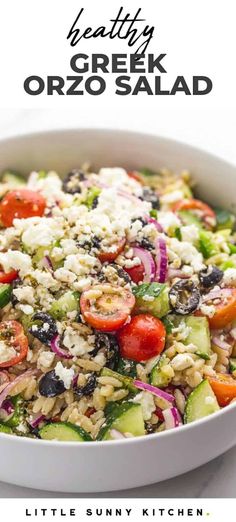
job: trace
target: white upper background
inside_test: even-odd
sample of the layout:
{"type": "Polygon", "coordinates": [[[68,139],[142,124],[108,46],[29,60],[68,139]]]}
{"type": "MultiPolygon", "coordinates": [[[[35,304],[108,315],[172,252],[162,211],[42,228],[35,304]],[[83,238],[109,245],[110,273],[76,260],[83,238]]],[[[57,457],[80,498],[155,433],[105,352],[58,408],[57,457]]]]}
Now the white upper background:
{"type": "MultiPolygon", "coordinates": [[[[0,4],[0,62],[1,70],[0,93],[0,135],[4,136],[48,128],[86,126],[128,128],[144,132],[152,132],[184,141],[206,149],[236,163],[235,131],[236,113],[235,88],[236,80],[235,55],[235,0],[148,0],[85,0],[55,0],[35,2],[31,0],[9,0],[0,4]],[[34,74],[45,78],[49,75],[59,75],[63,77],[73,73],[70,68],[70,58],[77,53],[130,53],[126,40],[95,39],[82,41],[75,47],[71,48],[66,36],[81,7],[85,8],[80,25],[82,31],[89,25],[94,29],[101,25],[111,26],[109,20],[117,14],[121,6],[133,15],[140,6],[147,25],[155,25],[154,37],[147,51],[155,54],[168,53],[163,61],[168,73],[162,76],[164,88],[171,88],[177,75],[183,75],[190,84],[192,75],[207,75],[213,80],[213,92],[205,96],[185,96],[182,92],[172,96],[152,96],[142,93],[137,96],[118,96],[114,94],[115,75],[106,75],[107,89],[102,96],[66,96],[27,95],[23,89],[24,78],[34,74]]],[[[149,84],[153,85],[152,77],[149,84]]]]}

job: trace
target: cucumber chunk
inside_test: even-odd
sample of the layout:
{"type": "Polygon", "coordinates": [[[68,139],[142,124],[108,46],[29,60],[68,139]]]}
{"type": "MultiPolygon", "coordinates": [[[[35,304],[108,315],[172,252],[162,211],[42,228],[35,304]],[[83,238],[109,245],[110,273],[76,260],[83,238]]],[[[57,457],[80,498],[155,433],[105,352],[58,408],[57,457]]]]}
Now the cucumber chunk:
{"type": "Polygon", "coordinates": [[[165,356],[167,355],[161,355],[157,363],[153,368],[151,372],[150,379],[150,384],[157,387],[162,388],[167,387],[171,380],[171,377],[169,377],[162,372],[162,367],[166,365],[169,361],[169,359],[165,356]]]}
{"type": "Polygon", "coordinates": [[[229,369],[230,373],[234,375],[235,377],[236,375],[236,358],[230,358],[229,361],[229,369]]]}
{"type": "Polygon", "coordinates": [[[126,388],[133,393],[137,393],[138,392],[137,388],[133,385],[133,380],[132,378],[125,375],[122,375],[108,368],[104,367],[101,372],[101,377],[111,377],[115,378],[121,382],[125,388],[126,388]]]}
{"type": "Polygon", "coordinates": [[[170,310],[169,301],[169,292],[168,288],[166,284],[156,283],[144,283],[132,289],[136,299],[135,313],[150,313],[154,316],[160,318],[168,314],[170,310]],[[148,298],[152,297],[152,300],[145,300],[148,298]]]}
{"type": "Polygon", "coordinates": [[[10,302],[11,298],[12,288],[10,284],[0,284],[0,308],[2,308],[4,307],[10,302]]]}
{"type": "Polygon", "coordinates": [[[79,442],[88,441],[92,441],[92,439],[88,433],[80,427],[68,422],[64,423],[59,421],[58,423],[51,423],[44,426],[39,432],[41,439],[46,440],[69,441],[75,441],[79,442]]]}
{"type": "Polygon", "coordinates": [[[50,311],[50,313],[54,319],[60,320],[64,318],[68,312],[77,311],[79,311],[79,300],[80,294],[77,292],[68,291],[63,295],[56,301],[53,302],[50,311]]]}
{"type": "Polygon", "coordinates": [[[0,424],[0,433],[12,434],[13,432],[11,428],[1,423],[0,424]]]}
{"type": "Polygon", "coordinates": [[[17,187],[26,185],[26,180],[23,175],[13,171],[7,170],[1,174],[1,182],[3,183],[7,183],[7,184],[12,186],[13,187],[17,187]]]}
{"type": "Polygon", "coordinates": [[[134,436],[140,436],[145,434],[145,429],[143,417],[142,412],[142,408],[140,404],[129,402],[125,402],[118,406],[113,408],[106,420],[106,424],[101,428],[97,438],[97,440],[113,440],[110,433],[112,429],[116,429],[122,433],[130,433],[134,436]]]}
{"type": "Polygon", "coordinates": [[[184,424],[189,423],[207,416],[212,414],[219,410],[220,408],[215,395],[208,381],[209,380],[203,380],[192,392],[189,396],[186,403],[184,415],[184,424]]]}
{"type": "Polygon", "coordinates": [[[185,318],[185,322],[186,326],[190,328],[190,332],[187,338],[183,341],[186,345],[191,343],[198,347],[198,351],[195,353],[204,359],[208,360],[212,352],[211,347],[210,333],[208,321],[206,317],[197,317],[191,315],[185,318]]]}
{"type": "Polygon", "coordinates": [[[9,427],[12,428],[16,428],[21,423],[23,419],[24,407],[24,403],[22,397],[18,395],[11,398],[11,401],[14,407],[14,411],[12,415],[5,421],[4,420],[4,425],[9,427]]]}

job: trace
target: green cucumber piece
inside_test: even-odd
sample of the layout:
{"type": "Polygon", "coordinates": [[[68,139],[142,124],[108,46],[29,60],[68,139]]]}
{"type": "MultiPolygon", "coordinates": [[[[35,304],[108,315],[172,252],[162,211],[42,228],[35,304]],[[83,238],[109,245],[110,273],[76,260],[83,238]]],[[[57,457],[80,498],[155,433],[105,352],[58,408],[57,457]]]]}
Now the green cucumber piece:
{"type": "Polygon", "coordinates": [[[234,374],[234,372],[236,376],[236,358],[230,358],[229,361],[229,370],[231,374],[234,374]]]}
{"type": "Polygon", "coordinates": [[[217,208],[215,208],[216,217],[217,223],[217,230],[230,229],[232,230],[234,228],[235,222],[235,217],[232,213],[225,209],[217,208]]]}
{"type": "Polygon", "coordinates": [[[132,378],[125,375],[121,375],[121,374],[112,370],[108,368],[104,367],[101,372],[101,377],[111,377],[115,378],[121,382],[125,388],[126,388],[133,393],[137,393],[138,390],[137,389],[133,384],[133,380],[132,378]]]}
{"type": "Polygon", "coordinates": [[[168,288],[166,284],[156,283],[144,283],[132,289],[136,299],[135,311],[137,314],[142,313],[149,313],[156,317],[161,318],[169,313],[170,309],[169,302],[169,292],[168,288]],[[153,301],[145,300],[146,296],[148,298],[152,297],[153,301]]]}
{"type": "Polygon", "coordinates": [[[41,439],[46,440],[69,441],[83,442],[86,441],[92,441],[92,439],[88,433],[80,427],[68,422],[60,422],[56,423],[51,423],[44,426],[39,432],[41,439]]]}
{"type": "Polygon", "coordinates": [[[79,311],[79,303],[80,293],[78,292],[67,291],[64,295],[61,296],[58,300],[53,302],[49,312],[55,320],[61,320],[66,317],[67,313],[70,312],[75,311],[79,311]]]}
{"type": "Polygon", "coordinates": [[[22,422],[23,418],[24,403],[22,397],[18,395],[11,398],[11,401],[14,407],[14,411],[10,418],[8,420],[4,421],[4,425],[8,426],[9,427],[14,428],[16,427],[22,422]]]}
{"type": "Polygon", "coordinates": [[[116,429],[122,433],[130,433],[134,436],[138,436],[145,435],[145,428],[142,411],[142,408],[140,404],[129,402],[124,402],[112,410],[109,416],[107,417],[105,425],[100,430],[98,435],[97,440],[112,440],[110,433],[112,429],[116,429]]]}
{"type": "Polygon", "coordinates": [[[6,306],[10,301],[11,300],[12,286],[9,284],[0,284],[0,308],[2,308],[6,306]]]}
{"type": "Polygon", "coordinates": [[[196,353],[200,357],[204,358],[208,360],[212,352],[211,347],[210,333],[208,321],[206,317],[198,317],[191,315],[185,318],[185,322],[186,326],[190,328],[190,332],[187,338],[182,342],[186,345],[193,343],[198,349],[196,353]]]}
{"type": "Polygon", "coordinates": [[[166,365],[168,363],[169,359],[163,354],[159,359],[156,364],[153,368],[151,372],[150,379],[150,384],[157,387],[161,388],[165,388],[170,383],[171,379],[171,377],[167,377],[163,372],[162,374],[162,367],[166,365]]]}
{"type": "Polygon", "coordinates": [[[202,254],[204,258],[208,259],[208,258],[217,254],[220,252],[219,248],[215,241],[213,233],[209,232],[210,231],[201,230],[199,234],[199,249],[202,254]]]}
{"type": "Polygon", "coordinates": [[[121,358],[123,357],[120,357],[117,364],[116,369],[117,373],[122,375],[123,376],[127,376],[132,378],[136,378],[137,376],[137,369],[136,371],[137,362],[132,360],[121,358]]]}
{"type": "Polygon", "coordinates": [[[0,433],[12,434],[13,432],[11,428],[1,423],[0,424],[0,433]]]}
{"type": "Polygon", "coordinates": [[[24,176],[19,173],[13,171],[7,170],[1,174],[1,181],[2,183],[6,183],[12,186],[12,187],[16,187],[26,185],[26,180],[24,176]]]}
{"type": "Polygon", "coordinates": [[[87,197],[85,203],[89,210],[92,209],[94,201],[100,194],[101,193],[101,189],[97,187],[91,187],[88,191],[87,197]]]}
{"type": "Polygon", "coordinates": [[[215,395],[208,381],[209,380],[203,380],[191,393],[188,398],[186,403],[184,415],[184,423],[189,423],[195,421],[212,414],[221,409],[220,408],[215,395]]]}

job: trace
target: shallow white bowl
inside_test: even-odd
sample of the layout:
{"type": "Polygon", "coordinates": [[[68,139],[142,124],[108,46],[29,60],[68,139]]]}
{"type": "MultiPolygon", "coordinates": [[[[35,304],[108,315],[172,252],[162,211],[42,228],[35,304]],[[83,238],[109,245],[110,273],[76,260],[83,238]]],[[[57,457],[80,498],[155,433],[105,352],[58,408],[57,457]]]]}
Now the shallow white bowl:
{"type": "MultiPolygon", "coordinates": [[[[1,457],[0,480],[27,487],[64,492],[99,492],[138,487],[170,478],[195,468],[213,459],[232,447],[236,442],[236,405],[231,405],[223,410],[198,422],[170,431],[146,437],[119,441],[87,443],[67,443],[51,442],[22,438],[0,434],[0,451],[1,457]]],[[[204,152],[176,142],[158,137],[119,131],[101,130],[54,131],[24,136],[0,141],[0,170],[9,167],[26,173],[39,169],[53,169],[62,174],[88,160],[97,168],[104,166],[123,166],[128,169],[147,167],[157,169],[164,166],[178,171],[184,168],[190,169],[199,184],[198,192],[201,197],[213,204],[221,205],[229,208],[236,204],[235,184],[236,168],[219,159],[204,152]]]]}

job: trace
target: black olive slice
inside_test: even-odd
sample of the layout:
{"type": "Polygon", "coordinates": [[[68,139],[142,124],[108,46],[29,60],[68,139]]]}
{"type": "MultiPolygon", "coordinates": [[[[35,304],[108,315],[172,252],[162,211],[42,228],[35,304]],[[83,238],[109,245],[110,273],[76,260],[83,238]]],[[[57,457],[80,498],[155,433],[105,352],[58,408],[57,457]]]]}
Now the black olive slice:
{"type": "Polygon", "coordinates": [[[87,382],[85,386],[81,387],[77,387],[75,390],[75,393],[78,398],[85,396],[88,396],[92,394],[96,387],[97,382],[97,378],[95,373],[92,373],[89,377],[87,382]]]}
{"type": "Polygon", "coordinates": [[[169,294],[169,298],[170,304],[174,312],[178,314],[185,315],[189,314],[196,310],[199,304],[201,295],[199,289],[192,281],[188,280],[180,280],[171,287],[169,294]]]}
{"type": "Polygon", "coordinates": [[[153,209],[160,209],[160,201],[158,196],[156,192],[150,188],[144,188],[143,191],[142,197],[139,199],[141,199],[150,203],[151,203],[153,209]]]}
{"type": "Polygon", "coordinates": [[[37,312],[33,315],[32,320],[33,325],[29,328],[29,332],[36,338],[45,344],[49,344],[53,338],[58,332],[55,320],[48,314],[43,312],[37,312]]]}
{"type": "Polygon", "coordinates": [[[210,266],[203,270],[199,272],[199,278],[201,285],[205,288],[210,288],[220,283],[223,277],[223,271],[218,268],[218,267],[214,265],[210,265],[210,266]]]}
{"type": "Polygon", "coordinates": [[[104,350],[106,359],[106,363],[105,366],[113,370],[115,369],[118,363],[119,357],[119,346],[117,340],[115,336],[111,334],[100,333],[96,333],[95,336],[95,346],[94,350],[90,353],[90,355],[95,356],[100,350],[104,350]]]}
{"type": "Polygon", "coordinates": [[[83,171],[75,169],[70,172],[67,175],[63,181],[63,186],[62,184],[63,191],[72,195],[81,192],[80,182],[86,180],[85,175],[83,171]]]}
{"type": "Polygon", "coordinates": [[[66,389],[63,382],[57,376],[55,372],[55,370],[50,370],[52,371],[47,372],[41,379],[39,383],[39,394],[45,397],[54,397],[63,393],[66,389]]]}

